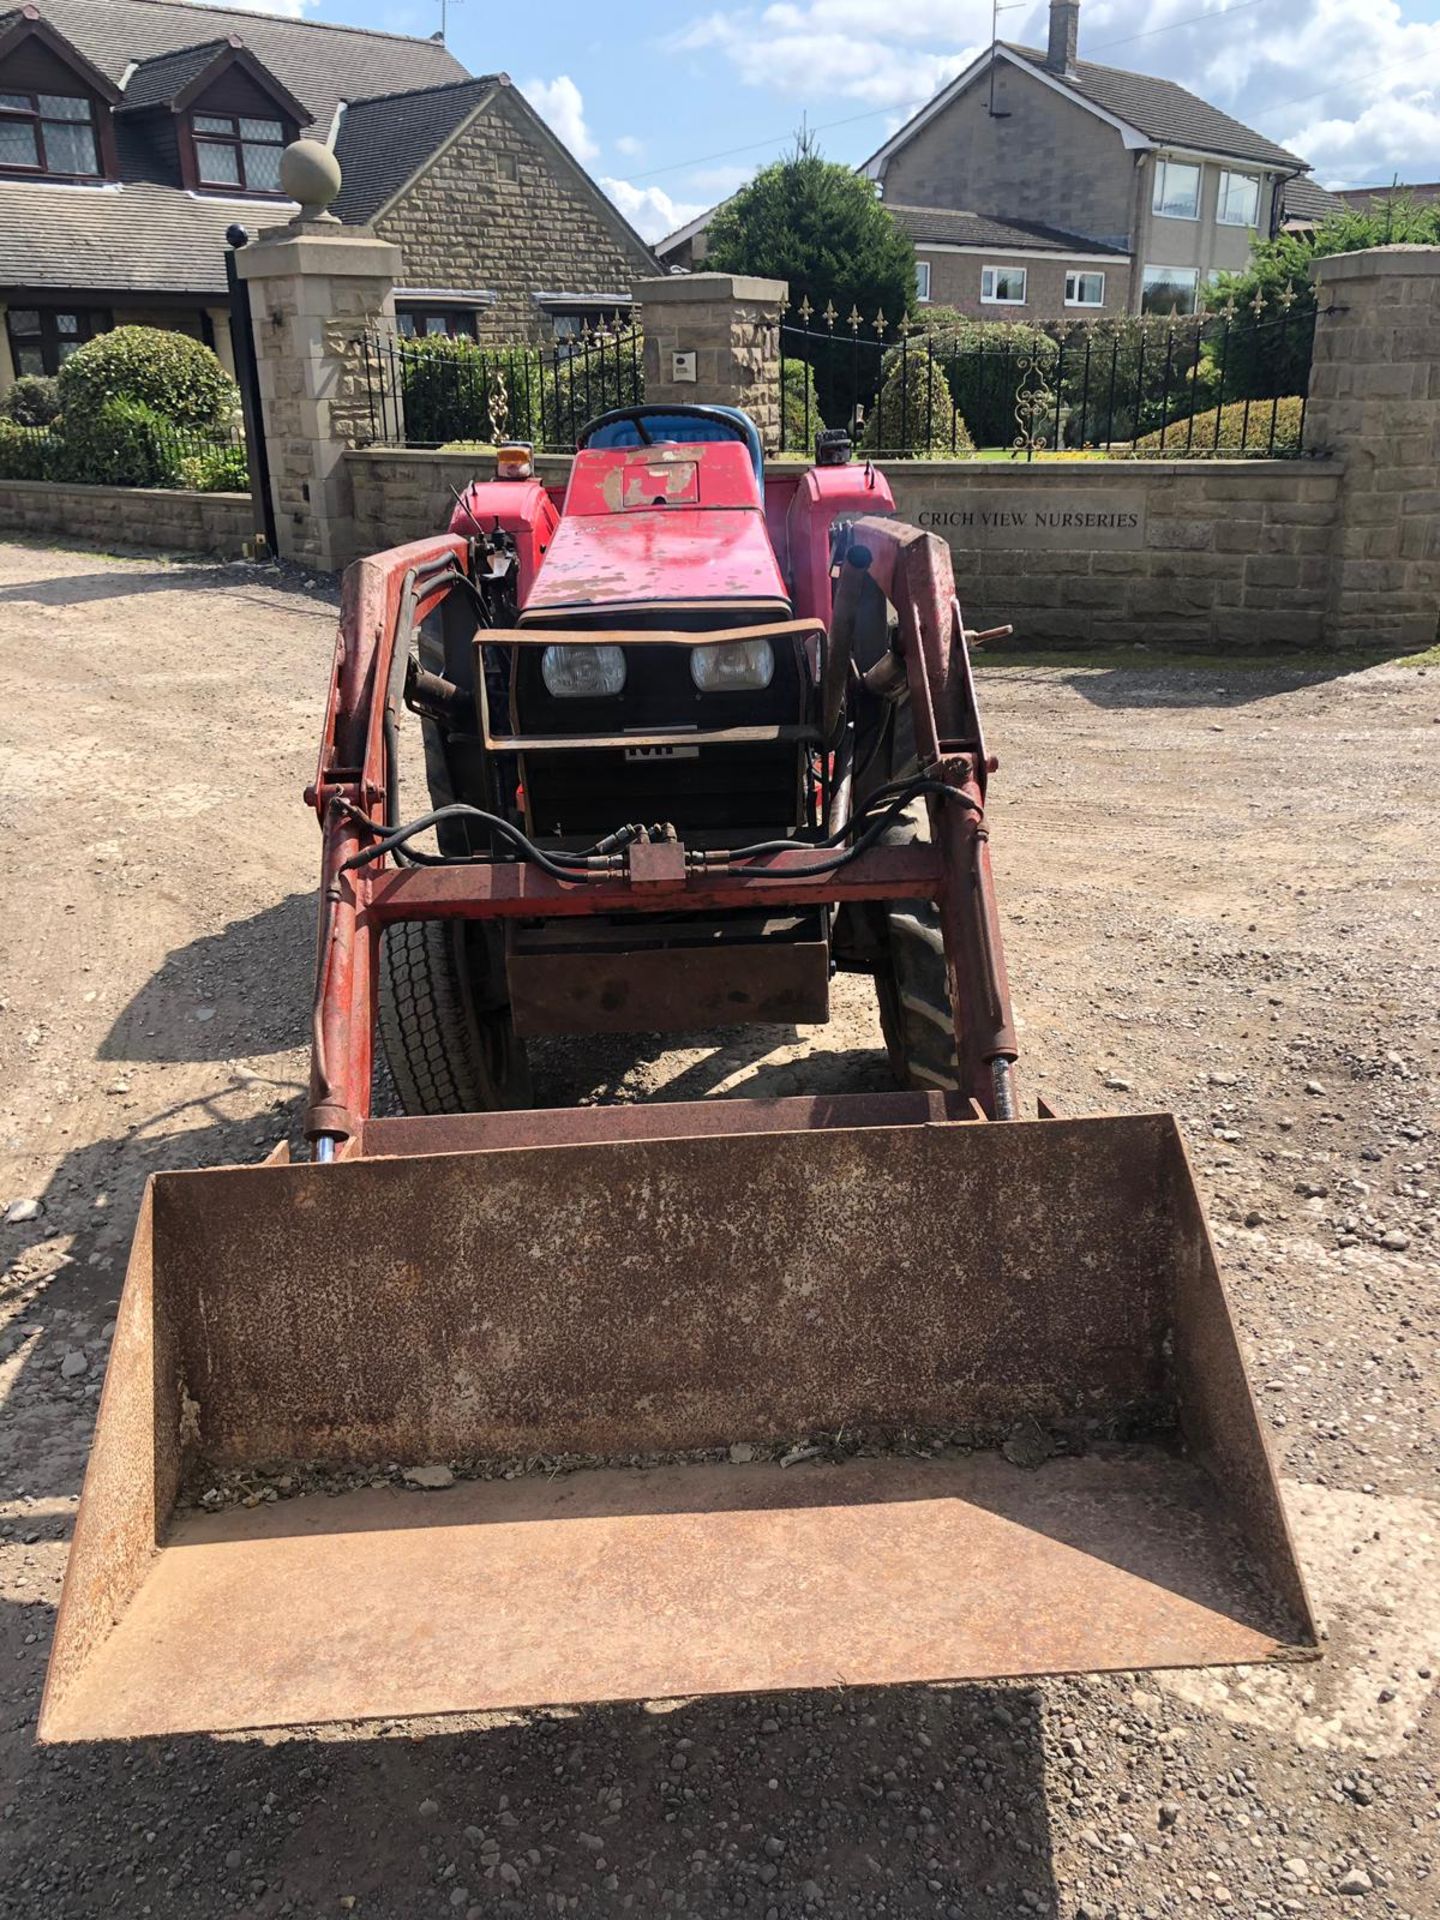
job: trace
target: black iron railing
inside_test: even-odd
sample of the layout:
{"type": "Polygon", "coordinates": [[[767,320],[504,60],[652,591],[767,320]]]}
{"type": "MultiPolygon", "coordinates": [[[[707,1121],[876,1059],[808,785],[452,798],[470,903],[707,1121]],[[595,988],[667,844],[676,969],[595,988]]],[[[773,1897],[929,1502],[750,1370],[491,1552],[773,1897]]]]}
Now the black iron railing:
{"type": "Polygon", "coordinates": [[[854,307],[844,320],[831,305],[818,315],[805,303],[781,326],[782,450],[808,452],[820,426],[847,426],[862,451],[894,457],[956,457],[1001,452],[1026,461],[1055,452],[1141,458],[1288,457],[1304,450],[1304,413],[1313,345],[1314,309],[1282,294],[1275,303],[1190,316],[1122,317],[1084,322],[1010,323],[930,316],[889,328],[882,314],[866,323],[854,307]]]}
{"type": "Polygon", "coordinates": [[[369,444],[428,448],[495,444],[503,440],[524,440],[548,451],[573,451],[578,433],[589,420],[612,408],[637,404],[644,393],[643,340],[638,328],[586,331],[571,339],[544,346],[483,347],[467,340],[371,335],[364,342],[362,363],[368,409],[369,444]]]}
{"type": "Polygon", "coordinates": [[[180,425],[156,416],[151,409],[111,405],[86,415],[64,416],[45,426],[28,426],[0,418],[0,480],[41,480],[70,485],[101,485],[197,491],[249,491],[245,436],[239,422],[205,427],[180,425]]]}

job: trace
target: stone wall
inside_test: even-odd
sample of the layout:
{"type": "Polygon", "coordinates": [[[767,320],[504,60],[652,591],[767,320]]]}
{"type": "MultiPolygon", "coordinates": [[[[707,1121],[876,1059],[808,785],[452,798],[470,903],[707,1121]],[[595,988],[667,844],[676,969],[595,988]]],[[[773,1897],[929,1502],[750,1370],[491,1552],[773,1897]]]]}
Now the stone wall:
{"type": "Polygon", "coordinates": [[[535,304],[535,293],[627,294],[635,277],[654,274],[654,260],[569,157],[547,137],[508,81],[502,81],[479,117],[448,146],[408,192],[375,222],[377,233],[402,247],[406,286],[467,289],[480,285],[499,290],[497,301],[477,315],[480,339],[500,343],[554,339],[553,323],[535,304]]]}
{"type": "MultiPolygon", "coordinates": [[[[1323,643],[1334,532],[1343,474],[1340,462],[1242,461],[1213,462],[1044,462],[1028,466],[986,462],[886,463],[899,516],[942,534],[951,546],[967,621],[982,626],[1012,622],[1023,641],[1062,645],[1147,644],[1203,648],[1317,646],[1323,643]]],[[[470,456],[422,451],[364,450],[348,454],[362,551],[375,551],[444,529],[457,492],[483,468],[470,456]]],[[[568,473],[569,456],[548,456],[539,461],[541,478],[556,484],[568,473]]],[[[796,474],[793,463],[773,466],[775,476],[796,474]]]]}
{"type": "MultiPolygon", "coordinates": [[[[493,456],[421,450],[368,448],[350,450],[345,457],[354,499],[355,557],[443,532],[454,510],[455,498],[473,479],[493,477],[493,456]]],[[[572,464],[570,455],[538,455],[536,461],[537,474],[546,484],[564,484],[572,464]]]]}
{"type": "Polygon", "coordinates": [[[776,451],[780,443],[780,316],[789,291],[783,282],[737,275],[707,273],[641,281],[634,290],[644,312],[646,403],[731,405],[745,409],[756,423],[766,451],[776,451]],[[693,357],[683,376],[676,356],[693,357]]]}
{"type": "Polygon", "coordinates": [[[967,623],[983,627],[1012,621],[1020,640],[1058,644],[1147,644],[1203,648],[1317,646],[1324,642],[1330,566],[1343,474],[1341,462],[1276,460],[1101,462],[1076,460],[1020,464],[995,462],[887,463],[899,516],[945,536],[951,547],[967,623]]]}
{"type": "Polygon", "coordinates": [[[282,556],[325,572],[345,566],[356,551],[345,447],[371,437],[372,408],[380,396],[386,360],[370,361],[366,342],[395,332],[393,287],[399,266],[399,250],[365,230],[317,220],[267,231],[237,256],[238,271],[249,287],[278,542],[282,556]]]}
{"type": "Polygon", "coordinates": [[[1306,443],[1342,450],[1346,465],[1342,510],[1330,583],[1328,631],[1340,643],[1427,647],[1436,641],[1440,622],[1440,247],[1379,247],[1317,261],[1314,268],[1320,310],[1306,427],[1306,443]]]}
{"type": "Polygon", "coordinates": [[[255,535],[255,522],[250,495],[74,485],[42,481],[0,480],[0,528],[42,538],[57,536],[100,542],[109,547],[132,547],[238,558],[255,535]]]}

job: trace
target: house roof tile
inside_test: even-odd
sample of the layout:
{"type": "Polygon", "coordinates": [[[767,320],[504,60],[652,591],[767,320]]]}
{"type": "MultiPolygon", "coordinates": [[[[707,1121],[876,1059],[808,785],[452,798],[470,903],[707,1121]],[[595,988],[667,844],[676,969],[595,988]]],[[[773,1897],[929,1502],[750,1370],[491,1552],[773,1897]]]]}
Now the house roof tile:
{"type": "Polygon", "coordinates": [[[1078,234],[1027,221],[1008,220],[965,210],[921,207],[885,201],[886,208],[919,247],[928,241],[936,244],[989,247],[1069,254],[1103,254],[1127,259],[1126,250],[1098,242],[1078,234]]]}
{"type": "Polygon", "coordinates": [[[191,51],[234,35],[314,116],[306,130],[326,138],[339,101],[375,94],[382,86],[388,89],[420,88],[466,78],[466,70],[440,42],[181,0],[32,0],[41,15],[118,86],[130,65],[191,51]]]}
{"type": "Polygon", "coordinates": [[[16,182],[0,184],[0,288],[59,286],[92,292],[160,292],[225,296],[225,229],[238,220],[250,229],[282,223],[292,210],[285,202],[247,203],[196,195],[155,183],[137,182],[115,187],[84,188],[16,182]]]}
{"type": "Polygon", "coordinates": [[[411,91],[354,100],[346,106],[335,148],[344,181],[333,211],[345,221],[364,222],[378,212],[447,137],[455,132],[497,82],[497,76],[481,76],[411,91]]]}
{"type": "MultiPolygon", "coordinates": [[[[1181,146],[1283,168],[1307,168],[1307,162],[1170,80],[1079,60],[1072,71],[1056,78],[1103,110],[1123,120],[1159,144],[1181,146]]],[[[1032,64],[1044,66],[1047,55],[1041,50],[1004,42],[1001,46],[1032,64]]]]}
{"type": "Polygon", "coordinates": [[[230,41],[212,40],[155,56],[137,64],[125,86],[122,107],[129,110],[169,105],[187,86],[207,70],[230,41]]]}

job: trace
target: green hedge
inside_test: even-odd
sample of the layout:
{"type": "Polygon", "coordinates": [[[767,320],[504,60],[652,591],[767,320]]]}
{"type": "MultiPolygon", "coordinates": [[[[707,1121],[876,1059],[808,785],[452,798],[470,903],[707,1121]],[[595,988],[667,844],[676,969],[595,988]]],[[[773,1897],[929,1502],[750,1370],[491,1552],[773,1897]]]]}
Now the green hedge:
{"type": "Polygon", "coordinates": [[[866,419],[860,445],[867,452],[901,452],[919,457],[943,458],[953,454],[960,456],[973,450],[974,442],[965,418],[956,406],[942,364],[921,339],[886,354],[882,387],[866,419]]]}
{"type": "Polygon", "coordinates": [[[61,410],[57,380],[50,376],[22,375],[16,379],[0,404],[0,416],[25,427],[46,427],[58,417],[61,410]]]}
{"type": "Polygon", "coordinates": [[[170,331],[144,327],[121,327],[85,342],[65,363],[57,381],[62,412],[71,418],[91,413],[115,399],[141,404],[178,426],[204,429],[224,425],[234,418],[239,406],[239,390],[209,348],[187,336],[170,331]]]}
{"type": "Polygon", "coordinates": [[[68,413],[63,423],[59,472],[51,476],[80,484],[140,487],[174,488],[181,485],[181,449],[171,423],[150,406],[132,399],[112,398],[92,412],[68,413]]]}
{"type": "Polygon", "coordinates": [[[54,437],[43,428],[22,425],[8,418],[0,418],[0,480],[38,480],[48,477],[48,464],[53,457],[54,437]]]}
{"type": "Polygon", "coordinates": [[[1122,457],[1183,459],[1222,456],[1256,458],[1297,456],[1301,450],[1304,401],[1298,394],[1274,400],[1264,399],[1231,402],[1220,408],[1196,412],[1192,434],[1189,415],[1170,422],[1163,431],[1153,431],[1136,440],[1122,457]],[[1274,414],[1274,441],[1271,445],[1272,410],[1274,414]]]}

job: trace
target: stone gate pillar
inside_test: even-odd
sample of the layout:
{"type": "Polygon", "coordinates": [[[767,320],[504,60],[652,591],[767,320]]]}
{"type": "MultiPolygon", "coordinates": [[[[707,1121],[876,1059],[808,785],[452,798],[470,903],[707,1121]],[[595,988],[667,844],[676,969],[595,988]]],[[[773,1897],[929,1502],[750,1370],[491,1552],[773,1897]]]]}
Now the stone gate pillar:
{"type": "Polygon", "coordinates": [[[1385,246],[1319,259],[1312,268],[1319,307],[1305,428],[1306,446],[1344,458],[1344,466],[1326,620],[1326,638],[1334,644],[1424,649],[1435,642],[1440,615],[1440,246],[1385,246]]]}
{"type": "Polygon", "coordinates": [[[372,440],[372,409],[384,404],[390,356],[366,353],[367,336],[389,341],[395,335],[394,286],[401,272],[402,251],[365,228],[348,227],[324,216],[265,231],[236,257],[239,274],[249,287],[279,548],[283,557],[325,572],[344,566],[355,556],[354,502],[344,456],[348,447],[372,440]]]}
{"type": "Polygon", "coordinates": [[[645,339],[645,402],[740,406],[755,420],[767,453],[778,450],[780,439],[780,319],[789,291],[782,281],[720,273],[698,273],[638,281],[632,291],[640,307],[645,339]]]}

